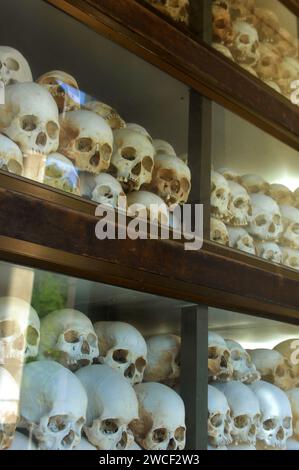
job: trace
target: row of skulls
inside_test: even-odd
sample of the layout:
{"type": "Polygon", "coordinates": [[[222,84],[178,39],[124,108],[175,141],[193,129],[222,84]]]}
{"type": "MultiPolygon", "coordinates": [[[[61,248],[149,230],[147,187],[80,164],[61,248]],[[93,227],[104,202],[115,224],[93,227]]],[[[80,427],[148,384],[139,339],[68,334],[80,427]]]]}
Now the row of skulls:
{"type": "Polygon", "coordinates": [[[271,262],[280,263],[299,270],[299,188],[292,193],[286,186],[279,184],[269,184],[260,175],[250,174],[240,175],[228,168],[222,168],[217,171],[212,171],[211,186],[211,240],[253,255],[257,255],[271,262]]]}
{"type": "Polygon", "coordinates": [[[292,82],[299,79],[298,41],[286,29],[281,26],[279,17],[272,10],[257,7],[254,0],[214,0],[212,5],[214,48],[231,60],[236,62],[252,74],[262,80],[278,92],[283,94],[289,99],[292,92],[292,82]]]}
{"type": "Polygon", "coordinates": [[[0,298],[0,448],[7,448],[12,444],[16,426],[27,430],[35,438],[40,449],[72,449],[80,444],[82,427],[90,443],[97,448],[106,450],[131,448],[135,440],[144,448],[153,450],[166,449],[183,449],[185,445],[185,413],[183,401],[177,393],[166,384],[173,386],[179,377],[180,338],[169,334],[152,336],[145,340],[138,330],[129,324],[121,322],[98,322],[93,325],[83,313],[70,309],[52,312],[40,320],[35,310],[25,301],[11,297],[0,298]],[[16,374],[18,364],[22,374],[16,374]]]}
{"type": "Polygon", "coordinates": [[[209,376],[208,405],[209,410],[208,425],[209,442],[211,449],[225,447],[239,449],[257,445],[258,449],[276,448],[281,449],[298,449],[299,433],[299,372],[297,356],[297,347],[299,343],[297,339],[290,339],[277,344],[273,350],[265,349],[246,350],[236,341],[226,340],[214,332],[209,332],[208,361],[209,376]]]}
{"type": "Polygon", "coordinates": [[[125,199],[127,193],[132,200],[127,203],[142,203],[148,208],[151,203],[174,207],[187,202],[191,187],[191,173],[186,163],[176,155],[174,148],[167,142],[159,139],[153,140],[147,131],[139,124],[127,124],[116,111],[109,106],[98,101],[92,101],[82,104],[82,99],[77,80],[63,71],[53,71],[43,75],[33,82],[29,65],[25,58],[15,49],[0,45],[0,79],[5,83],[5,104],[0,106],[0,167],[13,173],[42,181],[51,186],[77,195],[81,195],[103,204],[117,206],[121,195],[125,199]],[[130,193],[141,190],[138,195],[130,193]]]}

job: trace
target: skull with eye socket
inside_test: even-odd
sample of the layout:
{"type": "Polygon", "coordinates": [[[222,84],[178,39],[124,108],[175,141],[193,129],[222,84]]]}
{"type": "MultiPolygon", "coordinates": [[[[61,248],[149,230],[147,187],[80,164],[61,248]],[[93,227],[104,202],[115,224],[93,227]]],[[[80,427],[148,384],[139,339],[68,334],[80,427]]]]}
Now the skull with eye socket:
{"type": "Polygon", "coordinates": [[[184,450],[186,438],[185,413],[185,409],[184,404],[180,396],[172,389],[162,384],[151,382],[139,384],[134,387],[139,404],[139,419],[134,420],[130,425],[137,443],[147,450],[184,450]]]}
{"type": "Polygon", "coordinates": [[[32,82],[32,74],[28,63],[24,56],[20,52],[15,49],[11,47],[5,46],[0,46],[0,80],[6,85],[23,82],[32,82]]]}
{"type": "Polygon", "coordinates": [[[238,63],[252,66],[256,65],[260,57],[259,46],[259,39],[257,31],[253,26],[241,20],[238,20],[233,23],[234,38],[233,45],[231,50],[235,59],[238,63]]]}
{"type": "Polygon", "coordinates": [[[215,0],[212,5],[213,29],[213,36],[215,41],[227,45],[231,45],[234,36],[233,31],[231,18],[230,13],[230,7],[228,2],[223,0],[215,0]]]}
{"type": "Polygon", "coordinates": [[[112,131],[108,123],[94,112],[85,110],[78,110],[68,112],[60,116],[61,130],[59,152],[71,159],[79,170],[97,174],[108,169],[112,153],[113,143],[113,136],[112,131]]]}
{"type": "Polygon", "coordinates": [[[41,331],[40,354],[41,356],[55,360],[71,370],[74,371],[83,366],[89,365],[99,354],[97,339],[93,326],[89,319],[82,313],[76,310],[70,309],[66,309],[53,312],[44,317],[41,322],[41,331]]]}
{"type": "Polygon", "coordinates": [[[111,161],[111,167],[109,172],[119,181],[125,191],[128,192],[139,190],[143,184],[147,184],[151,182],[154,163],[154,148],[148,137],[139,131],[130,129],[128,125],[127,128],[120,129],[114,131],[114,150],[111,161]]]}
{"type": "Polygon", "coordinates": [[[107,365],[116,370],[121,374],[132,384],[136,384],[142,382],[145,368],[147,363],[147,345],[141,333],[135,328],[127,323],[119,322],[100,321],[94,324],[95,331],[98,337],[100,354],[99,358],[99,362],[107,365]]]}
{"type": "Polygon", "coordinates": [[[75,78],[65,72],[56,70],[47,73],[38,78],[37,83],[44,86],[51,94],[55,100],[58,107],[59,113],[67,112],[76,109],[80,109],[80,93],[78,84],[75,78]]]}
{"type": "Polygon", "coordinates": [[[281,213],[278,205],[272,198],[263,194],[251,194],[251,200],[253,213],[249,224],[248,231],[251,235],[262,241],[274,241],[279,238],[283,230],[281,213]]]}

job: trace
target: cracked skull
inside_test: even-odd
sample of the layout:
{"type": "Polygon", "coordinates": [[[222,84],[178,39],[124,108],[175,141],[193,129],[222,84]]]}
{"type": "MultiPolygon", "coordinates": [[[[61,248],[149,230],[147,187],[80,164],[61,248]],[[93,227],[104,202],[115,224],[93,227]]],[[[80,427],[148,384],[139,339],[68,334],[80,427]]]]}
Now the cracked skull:
{"type": "Polygon", "coordinates": [[[98,337],[99,348],[100,352],[99,361],[116,370],[126,378],[130,383],[135,384],[142,381],[144,372],[147,362],[147,348],[145,340],[139,331],[129,324],[121,322],[100,321],[94,324],[95,331],[98,337]]]}
{"type": "Polygon", "coordinates": [[[17,50],[11,47],[5,46],[0,46],[0,79],[4,84],[5,86],[20,82],[32,82],[32,75],[29,64],[22,54],[17,50]]]}
{"type": "Polygon", "coordinates": [[[135,439],[142,448],[149,450],[183,450],[185,447],[186,434],[185,417],[185,409],[183,401],[179,395],[172,389],[162,384],[151,382],[139,384],[134,387],[139,403],[139,418],[131,423],[131,428],[133,431],[135,439]]]}
{"type": "Polygon", "coordinates": [[[73,110],[80,109],[80,92],[78,84],[75,78],[65,72],[56,70],[54,71],[48,72],[37,79],[37,83],[45,87],[51,94],[56,102],[60,114],[73,110]]]}
{"type": "Polygon", "coordinates": [[[57,150],[59,142],[59,132],[58,109],[56,103],[50,93],[41,85],[34,83],[18,83],[6,87],[5,94],[5,105],[0,108],[0,125],[3,129],[2,132],[19,146],[25,156],[34,152],[47,155],[57,150]]]}
{"type": "Polygon", "coordinates": [[[130,448],[134,441],[133,433],[129,428],[130,423],[134,420],[138,418],[138,402],[133,387],[118,372],[105,365],[92,365],[79,370],[76,375],[84,386],[88,397],[88,406],[84,431],[89,441],[100,450],[124,450],[130,448]]]}
{"type": "Polygon", "coordinates": [[[111,128],[105,120],[92,111],[82,110],[68,112],[60,116],[61,129],[59,151],[67,157],[71,159],[79,170],[97,174],[108,169],[112,153],[113,143],[113,136],[111,128]]]}
{"type": "Polygon", "coordinates": [[[55,311],[45,316],[41,322],[41,330],[40,353],[43,357],[55,360],[71,370],[74,371],[83,366],[89,365],[99,354],[97,338],[95,331],[88,317],[79,311],[71,309],[64,309],[55,311]]]}
{"type": "Polygon", "coordinates": [[[0,364],[19,363],[24,363],[26,359],[36,357],[38,353],[38,349],[40,338],[40,320],[35,310],[24,300],[12,297],[2,297],[0,300],[0,364]]]}
{"type": "Polygon", "coordinates": [[[25,427],[37,439],[40,450],[71,450],[80,443],[82,427],[85,422],[87,405],[87,396],[82,385],[75,375],[63,366],[55,362],[49,361],[38,361],[26,365],[23,371],[20,411],[21,417],[20,427],[25,427]]]}

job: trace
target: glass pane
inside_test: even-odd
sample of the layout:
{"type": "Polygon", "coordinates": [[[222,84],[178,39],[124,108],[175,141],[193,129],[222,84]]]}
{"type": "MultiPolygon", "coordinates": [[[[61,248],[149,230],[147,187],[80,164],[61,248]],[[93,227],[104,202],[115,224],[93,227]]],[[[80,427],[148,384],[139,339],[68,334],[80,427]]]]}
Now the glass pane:
{"type": "Polygon", "coordinates": [[[101,449],[106,450],[146,449],[151,450],[182,450],[185,445],[186,434],[184,402],[177,391],[180,372],[180,340],[182,308],[189,304],[184,302],[87,281],[0,262],[0,449],[89,450],[101,449]],[[153,420],[152,425],[145,429],[143,420],[150,414],[153,420]],[[138,412],[138,402],[144,411],[138,412]],[[150,399],[144,403],[146,395],[150,399]]]}
{"type": "Polygon", "coordinates": [[[276,263],[280,263],[295,269],[299,270],[299,239],[298,235],[299,221],[299,202],[298,198],[299,174],[298,152],[220,106],[213,104],[212,156],[213,166],[211,196],[211,210],[213,216],[211,226],[211,239],[217,242],[276,263]]]}
{"type": "MultiPolygon", "coordinates": [[[[0,136],[1,154],[0,164],[1,169],[42,182],[54,188],[101,203],[114,206],[118,205],[119,199],[137,191],[145,191],[159,195],[169,204],[186,202],[190,189],[190,172],[187,166],[188,138],[189,89],[182,84],[121,47],[95,33],[77,21],[41,0],[27,0],[25,9],[22,0],[13,0],[7,3],[1,14],[2,22],[0,56],[1,62],[0,77],[6,86],[4,92],[5,103],[0,109],[3,130],[0,136]],[[162,191],[159,172],[161,166],[165,171],[171,169],[170,181],[165,181],[162,191]],[[182,181],[182,173],[187,175],[187,188],[182,181]],[[10,112],[11,107],[18,110],[15,114],[10,112]],[[22,33],[25,27],[27,32],[25,39],[22,33]],[[15,11],[22,11],[22,15],[15,15],[15,11]]],[[[143,193],[134,194],[134,202],[146,199],[143,193]]]]}
{"type": "Polygon", "coordinates": [[[298,362],[299,328],[296,326],[218,309],[209,308],[209,367],[208,406],[209,410],[208,427],[209,449],[214,450],[225,448],[232,450],[298,450],[297,408],[299,399],[298,386],[299,375],[298,362]]]}
{"type": "Polygon", "coordinates": [[[255,76],[296,104],[298,104],[299,72],[298,49],[298,19],[279,0],[235,0],[229,1],[215,0],[212,7],[213,35],[213,45],[217,50],[255,76]]]}

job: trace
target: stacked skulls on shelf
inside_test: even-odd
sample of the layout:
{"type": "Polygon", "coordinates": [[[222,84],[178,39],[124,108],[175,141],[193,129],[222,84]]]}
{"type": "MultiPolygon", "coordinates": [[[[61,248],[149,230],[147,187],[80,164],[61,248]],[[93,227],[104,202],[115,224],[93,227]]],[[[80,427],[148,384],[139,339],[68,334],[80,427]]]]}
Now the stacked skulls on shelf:
{"type": "Polygon", "coordinates": [[[208,407],[209,411],[208,426],[209,450],[299,450],[298,420],[299,414],[299,370],[296,358],[299,339],[291,339],[278,344],[273,350],[265,349],[245,350],[237,341],[227,340],[214,332],[209,332],[208,357],[209,384],[208,393],[208,407]]]}
{"type": "Polygon", "coordinates": [[[248,174],[241,176],[233,170],[226,168],[222,168],[212,172],[211,183],[211,240],[226,246],[240,250],[249,254],[256,255],[266,260],[299,270],[299,205],[298,196],[299,190],[292,192],[285,186],[281,184],[269,184],[261,176],[254,174],[248,174]]]}
{"type": "Polygon", "coordinates": [[[153,336],[145,340],[139,331],[130,324],[116,321],[100,321],[92,324],[86,315],[79,311],[71,309],[58,310],[48,314],[40,320],[35,310],[25,301],[12,297],[0,298],[0,449],[37,450],[152,450],[182,450],[185,446],[186,434],[184,402],[173,388],[178,383],[179,371],[180,338],[171,334],[153,336]]]}
{"type": "Polygon", "coordinates": [[[297,87],[293,88],[292,83],[299,79],[298,40],[292,36],[288,30],[283,27],[277,14],[271,10],[259,7],[259,2],[254,0],[214,0],[212,7],[213,29],[213,47],[228,58],[238,64],[250,73],[264,82],[278,92],[290,99],[293,92],[297,87]]]}
{"type": "MultiPolygon", "coordinates": [[[[159,208],[154,222],[170,225],[170,213],[178,205],[187,202],[191,187],[191,172],[183,158],[179,158],[171,145],[162,139],[153,140],[147,131],[140,124],[128,123],[110,106],[99,101],[84,102],[76,79],[67,73],[56,70],[43,74],[34,83],[28,62],[19,52],[10,47],[0,46],[0,60],[2,64],[0,78],[5,85],[5,104],[0,106],[0,169],[44,183],[52,187],[75,195],[84,197],[98,203],[126,210],[127,205],[145,205],[148,217],[153,203],[159,208]]],[[[133,210],[131,215],[137,215],[133,210]]]]}

